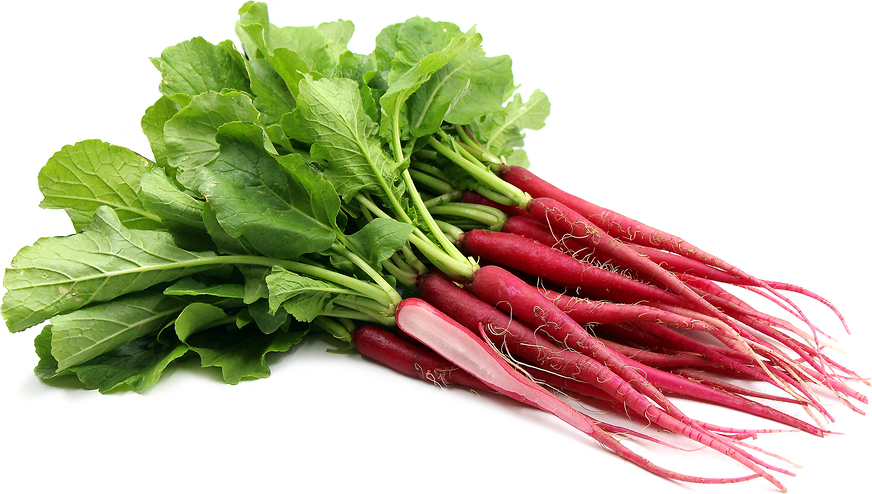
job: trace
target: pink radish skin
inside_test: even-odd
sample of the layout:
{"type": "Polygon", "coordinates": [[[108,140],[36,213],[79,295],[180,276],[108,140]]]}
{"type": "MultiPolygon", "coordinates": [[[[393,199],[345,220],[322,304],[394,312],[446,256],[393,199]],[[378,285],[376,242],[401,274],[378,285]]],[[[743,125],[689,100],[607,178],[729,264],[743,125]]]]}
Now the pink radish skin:
{"type": "Polygon", "coordinates": [[[488,386],[426,347],[393,334],[381,328],[370,325],[365,325],[356,329],[352,335],[352,342],[357,350],[363,355],[381,363],[404,374],[432,382],[438,385],[449,385],[453,384],[481,390],[494,391],[488,386]]]}
{"type": "Polygon", "coordinates": [[[591,420],[538,385],[509,365],[496,351],[466,328],[421,299],[407,298],[400,303],[396,312],[397,325],[400,329],[502,394],[550,413],[592,438],[621,457],[654,474],[666,478],[696,483],[731,483],[762,476],[768,479],[784,492],[784,486],[759,468],[755,475],[731,479],[717,479],[683,475],[655,465],[624,446],[600,428],[591,420]]]}
{"type": "MultiPolygon", "coordinates": [[[[420,285],[421,296],[450,317],[466,327],[482,325],[486,336],[499,348],[505,347],[508,353],[538,366],[543,370],[593,385],[609,399],[618,401],[641,416],[647,416],[655,423],[666,429],[717,449],[700,437],[698,431],[690,428],[677,417],[666,416],[662,409],[652,406],[651,402],[599,362],[580,353],[560,348],[526,326],[461,288],[442,274],[430,274],[425,276],[420,285]]],[[[749,400],[745,400],[665,372],[669,376],[656,374],[660,382],[651,382],[656,386],[662,385],[669,391],[704,401],[714,403],[779,422],[819,436],[824,435],[821,430],[787,415],[749,400]]],[[[628,366],[640,368],[645,375],[656,370],[624,358],[623,363],[628,366]]],[[[601,399],[603,394],[588,394],[601,399]]],[[[573,391],[586,392],[574,386],[573,391]]]]}
{"type": "Polygon", "coordinates": [[[654,228],[615,212],[598,206],[566,192],[543,180],[524,168],[513,166],[505,166],[501,173],[503,179],[535,198],[551,198],[567,206],[597,225],[612,236],[637,244],[666,250],[717,268],[747,281],[750,285],[760,287],[768,290],[792,306],[797,311],[804,323],[811,324],[798,307],[765,283],[721,259],[702,250],[683,239],[654,228]]]}
{"type": "Polygon", "coordinates": [[[484,230],[472,230],[463,234],[458,241],[458,246],[465,250],[468,254],[503,266],[546,279],[563,286],[603,290],[619,298],[653,300],[674,305],[682,305],[685,301],[674,294],[575,259],[548,246],[527,238],[507,233],[484,230]]]}

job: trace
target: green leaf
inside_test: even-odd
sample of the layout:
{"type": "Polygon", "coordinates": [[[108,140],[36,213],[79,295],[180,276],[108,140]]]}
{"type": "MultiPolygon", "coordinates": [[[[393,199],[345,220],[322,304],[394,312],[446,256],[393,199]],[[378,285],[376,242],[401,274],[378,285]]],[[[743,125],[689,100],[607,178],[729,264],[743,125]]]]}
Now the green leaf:
{"type": "Polygon", "coordinates": [[[46,380],[72,373],[69,369],[58,372],[58,363],[51,353],[51,324],[46,324],[38,335],[34,338],[34,345],[35,351],[39,359],[38,363],[34,369],[35,374],[41,379],[46,380]]]}
{"type": "Polygon", "coordinates": [[[209,284],[199,281],[192,277],[186,277],[176,281],[175,283],[164,289],[163,294],[169,296],[207,296],[223,298],[243,299],[245,290],[243,285],[234,283],[209,284]]]}
{"type": "Polygon", "coordinates": [[[166,148],[164,137],[164,124],[183,107],[166,96],[162,96],[150,107],[145,112],[141,120],[141,127],[148,140],[154,156],[155,163],[161,167],[167,167],[166,148]]]}
{"type": "MultiPolygon", "coordinates": [[[[192,350],[199,354],[202,367],[220,367],[225,382],[235,384],[244,379],[263,378],[269,376],[270,372],[266,362],[267,353],[284,352],[302,341],[306,333],[305,329],[297,329],[286,331],[278,331],[268,334],[255,330],[245,329],[228,330],[226,325],[185,333],[183,340],[192,350]]],[[[218,313],[204,310],[207,317],[214,317],[218,313]]],[[[200,313],[199,309],[191,313],[200,313]]],[[[212,323],[218,321],[213,318],[212,323]]]]}
{"type": "Polygon", "coordinates": [[[192,97],[208,91],[220,92],[225,89],[250,92],[248,76],[244,64],[244,59],[229,40],[215,46],[199,36],[166,48],[159,57],[150,59],[155,67],[161,72],[162,78],[160,85],[161,93],[183,105],[187,103],[187,98],[177,98],[179,94],[192,97]]]}
{"type": "Polygon", "coordinates": [[[91,303],[105,301],[213,267],[214,254],[210,252],[192,252],[176,247],[169,233],[158,231],[130,230],[124,227],[113,210],[105,206],[98,208],[91,224],[81,233],[66,237],[41,238],[34,245],[22,248],[6,271],[5,284],[7,290],[2,302],[2,312],[10,331],[20,331],[56,315],[73,311],[91,303]]]}
{"type": "Polygon", "coordinates": [[[315,160],[323,160],[324,175],[333,185],[340,196],[349,199],[361,191],[370,192],[382,196],[386,194],[385,189],[391,187],[399,179],[402,167],[383,152],[383,141],[378,137],[376,124],[367,114],[362,102],[358,84],[354,81],[346,79],[322,79],[317,81],[305,80],[301,82],[296,109],[284,119],[283,124],[286,134],[295,139],[311,144],[310,154],[315,160]]]}
{"type": "Polygon", "coordinates": [[[391,83],[387,91],[380,99],[382,113],[380,129],[381,135],[390,141],[396,154],[396,146],[408,133],[410,119],[406,105],[407,100],[438,71],[462,54],[479,46],[482,39],[478,33],[452,38],[443,49],[426,55],[411,66],[391,83]]]}
{"type": "Polygon", "coordinates": [[[503,111],[490,114],[480,122],[476,122],[471,125],[472,130],[488,152],[497,156],[511,154],[513,148],[523,146],[523,129],[538,130],[544,127],[546,119],[550,112],[550,103],[546,95],[536,89],[525,103],[517,93],[505,106],[503,111]]]}
{"type": "Polygon", "coordinates": [[[229,324],[228,320],[228,316],[224,310],[211,304],[199,302],[196,302],[186,305],[175,320],[175,331],[180,340],[185,343],[195,333],[224,324],[229,324]]]}
{"type": "Polygon", "coordinates": [[[178,180],[186,187],[194,191],[198,189],[196,169],[212,161],[218,156],[219,146],[216,140],[216,134],[219,127],[228,122],[242,121],[260,123],[260,115],[249,96],[239,92],[220,93],[214,92],[206,92],[194,97],[188,105],[182,109],[166,123],[164,129],[168,164],[179,171],[178,180]]]}
{"type": "Polygon", "coordinates": [[[160,378],[162,373],[172,362],[185,356],[188,352],[187,346],[177,341],[165,344],[157,341],[157,334],[150,334],[83,363],[70,368],[86,387],[105,393],[128,386],[140,394],[155,384],[160,378]]]}
{"type": "Polygon", "coordinates": [[[506,56],[496,57],[485,57],[482,50],[471,50],[462,54],[432,75],[430,79],[421,86],[409,100],[409,110],[411,134],[416,137],[422,137],[436,132],[444,121],[452,124],[465,125],[482,116],[501,109],[506,88],[511,86],[513,79],[510,58],[506,56]]]}
{"type": "Polygon", "coordinates": [[[369,264],[376,267],[398,250],[403,247],[414,230],[414,226],[388,218],[376,218],[365,225],[358,231],[346,237],[347,241],[356,251],[360,253],[369,264]]]}
{"type": "Polygon", "coordinates": [[[332,283],[303,276],[280,267],[275,266],[266,278],[266,282],[269,290],[269,308],[274,313],[282,309],[286,311],[298,321],[311,322],[314,318],[331,309],[333,300],[340,295],[349,294],[349,290],[332,283]]]}
{"type": "Polygon", "coordinates": [[[288,312],[281,308],[275,311],[271,310],[269,303],[267,299],[261,299],[248,306],[248,311],[253,320],[260,330],[265,334],[270,334],[278,330],[289,321],[289,316],[288,312]]]}
{"type": "Polygon", "coordinates": [[[142,200],[145,207],[149,212],[159,217],[163,224],[173,224],[196,228],[201,230],[205,228],[203,221],[204,202],[196,199],[187,193],[179,189],[162,168],[153,168],[142,175],[140,182],[142,200]]]}
{"type": "Polygon", "coordinates": [[[266,125],[279,124],[283,115],[292,111],[295,106],[295,100],[283,78],[272,67],[266,59],[251,59],[246,61],[246,64],[251,82],[251,90],[255,96],[254,105],[259,110],[266,125]]]}
{"type": "Polygon", "coordinates": [[[254,124],[236,122],[222,127],[217,137],[220,143],[220,152],[214,161],[203,166],[199,177],[200,191],[214,209],[217,220],[230,236],[244,239],[265,256],[292,259],[304,254],[325,251],[335,241],[336,219],[340,206],[339,199],[329,182],[313,171],[296,155],[278,157],[265,149],[262,129],[254,124]]]}
{"type": "Polygon", "coordinates": [[[159,330],[174,320],[184,307],[185,303],[177,298],[164,296],[160,291],[155,292],[147,291],[123,296],[109,302],[94,304],[66,314],[56,316],[52,318],[52,354],[57,361],[60,370],[82,363],[143,336],[159,330]]]}
{"type": "Polygon", "coordinates": [[[65,146],[51,157],[41,170],[38,177],[40,190],[45,197],[39,205],[44,208],[65,209],[72,221],[76,231],[82,230],[91,220],[98,207],[107,206],[115,210],[122,223],[131,228],[146,229],[161,228],[160,218],[146,209],[140,187],[140,177],[153,167],[153,163],[128,149],[96,140],[86,140],[75,144],[65,146]]]}

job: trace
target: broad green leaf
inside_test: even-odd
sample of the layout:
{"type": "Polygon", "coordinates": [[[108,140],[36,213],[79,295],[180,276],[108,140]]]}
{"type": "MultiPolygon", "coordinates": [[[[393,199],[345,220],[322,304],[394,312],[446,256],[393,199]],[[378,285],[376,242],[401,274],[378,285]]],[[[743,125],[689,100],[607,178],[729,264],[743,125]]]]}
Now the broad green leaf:
{"type": "Polygon", "coordinates": [[[146,229],[161,228],[161,220],[145,208],[140,187],[140,177],[153,167],[153,163],[128,149],[96,140],[86,140],[75,144],[65,146],[51,157],[41,170],[38,177],[40,190],[45,197],[39,205],[44,208],[65,209],[72,221],[76,231],[81,231],[91,220],[98,207],[107,206],[115,210],[122,223],[131,228],[146,229]]]}
{"type": "Polygon", "coordinates": [[[366,113],[373,121],[377,121],[379,117],[380,111],[378,107],[378,99],[372,89],[368,84],[375,75],[377,70],[376,63],[373,57],[346,51],[341,55],[337,75],[339,77],[356,81],[360,90],[361,103],[366,113]]]}
{"type": "Polygon", "coordinates": [[[141,120],[141,127],[149,142],[154,158],[155,163],[161,167],[167,167],[166,146],[164,138],[164,124],[183,107],[166,96],[162,96],[154,104],[146,110],[141,120]]]}
{"type": "Polygon", "coordinates": [[[136,392],[141,393],[156,383],[167,366],[175,360],[182,358],[188,351],[188,347],[176,340],[165,345],[157,342],[155,334],[147,335],[81,364],[58,372],[57,363],[51,353],[51,326],[47,325],[34,341],[36,352],[40,358],[39,363],[34,370],[38,377],[45,380],[73,373],[88,389],[96,389],[104,393],[128,386],[136,392]]]}
{"type": "Polygon", "coordinates": [[[179,171],[178,180],[187,188],[196,191],[199,184],[196,183],[196,169],[214,160],[218,156],[219,146],[215,137],[219,127],[228,122],[242,121],[260,123],[260,115],[249,96],[239,92],[220,93],[214,92],[206,92],[194,97],[188,105],[182,109],[166,123],[164,129],[168,164],[179,171]]]}
{"type": "Polygon", "coordinates": [[[292,111],[295,106],[294,98],[281,76],[272,67],[267,60],[260,58],[248,59],[246,64],[251,82],[251,90],[255,96],[254,105],[259,110],[266,125],[279,124],[283,115],[292,111]]]}
{"type": "Polygon", "coordinates": [[[271,274],[266,277],[266,281],[269,291],[269,306],[271,311],[275,313],[281,309],[285,310],[298,321],[310,322],[316,317],[332,308],[332,302],[336,297],[352,293],[338,285],[324,281],[311,278],[292,272],[280,267],[274,266],[271,274]]]}
{"type": "Polygon", "coordinates": [[[248,306],[248,312],[259,329],[265,334],[270,334],[280,329],[287,323],[289,323],[289,316],[288,312],[281,308],[275,311],[271,310],[267,299],[261,299],[248,306]]]}
{"type": "Polygon", "coordinates": [[[236,31],[250,59],[262,58],[268,61],[273,70],[281,77],[290,93],[296,98],[299,82],[307,75],[315,79],[332,76],[338,64],[340,55],[347,50],[346,46],[353,30],[353,24],[347,21],[338,21],[334,23],[324,23],[317,27],[306,26],[298,27],[293,26],[277,27],[269,22],[266,4],[258,2],[251,2],[240,8],[240,17],[236,25],[236,31]]]}
{"type": "Polygon", "coordinates": [[[130,230],[123,226],[112,209],[104,206],[97,209],[91,224],[82,232],[72,236],[43,238],[19,251],[6,271],[5,280],[6,292],[3,299],[2,312],[8,327],[13,332],[23,330],[56,315],[70,312],[95,302],[107,301],[125,294],[138,291],[213,267],[215,258],[212,252],[192,252],[177,247],[168,233],[160,231],[130,230]]]}
{"type": "Polygon", "coordinates": [[[89,361],[71,368],[86,387],[99,390],[102,394],[128,386],[137,393],[141,393],[155,384],[160,378],[164,370],[173,362],[185,356],[189,351],[187,346],[178,342],[164,344],[157,341],[153,333],[97,357],[89,361]]]}
{"type": "Polygon", "coordinates": [[[452,38],[445,48],[427,55],[420,59],[401,75],[392,81],[387,91],[380,100],[382,114],[380,125],[380,134],[389,141],[394,148],[395,154],[397,143],[408,134],[409,116],[406,102],[414,93],[438,71],[461,55],[479,46],[482,39],[479,34],[475,33],[452,38]]]}
{"type": "Polygon", "coordinates": [[[115,299],[110,302],[97,303],[66,314],[56,316],[52,318],[52,354],[57,361],[60,370],[82,363],[148,334],[158,331],[174,319],[184,307],[185,303],[177,298],[164,296],[161,292],[146,291],[126,295],[115,299]]]}
{"type": "Polygon", "coordinates": [[[378,71],[382,74],[385,80],[389,81],[389,75],[391,71],[395,53],[400,49],[397,41],[400,30],[404,23],[396,23],[387,26],[380,31],[376,37],[375,42],[375,46],[372,55],[376,62],[378,71]]]}
{"type": "Polygon", "coordinates": [[[326,251],[335,240],[336,220],[340,205],[338,197],[329,182],[309,168],[298,155],[275,156],[264,147],[264,136],[261,128],[251,123],[238,122],[222,126],[218,135],[220,151],[216,159],[202,167],[199,178],[200,192],[209,201],[219,223],[230,236],[244,239],[265,256],[292,259],[303,254],[326,251]]]}
{"type": "Polygon", "coordinates": [[[465,125],[482,116],[495,111],[499,111],[504,101],[504,95],[507,87],[511,87],[513,79],[510,58],[506,56],[496,57],[486,57],[482,50],[471,50],[462,54],[439,70],[426,82],[421,86],[409,100],[412,136],[421,137],[434,133],[442,124],[442,120],[452,124],[465,125]]]}
{"type": "Polygon", "coordinates": [[[523,146],[523,129],[538,130],[544,127],[546,119],[550,112],[550,103],[546,95],[536,89],[525,103],[518,93],[505,106],[503,111],[490,114],[480,122],[475,122],[471,127],[476,136],[489,152],[497,156],[511,154],[512,148],[523,146]]]}
{"type": "Polygon", "coordinates": [[[216,326],[230,324],[228,314],[222,309],[211,304],[199,302],[195,302],[187,305],[180,312],[175,320],[175,331],[179,339],[187,344],[187,340],[194,334],[216,326]]]}
{"type": "Polygon", "coordinates": [[[34,339],[34,349],[39,359],[38,363],[34,369],[35,374],[41,379],[46,380],[72,373],[69,369],[62,371],[58,371],[58,363],[51,353],[51,324],[46,324],[38,335],[34,339]]]}
{"type": "Polygon", "coordinates": [[[232,254],[247,255],[256,254],[256,250],[243,238],[239,238],[231,236],[218,221],[213,206],[207,204],[203,211],[203,223],[210,237],[216,246],[217,250],[220,254],[232,254]]]}
{"type": "Polygon", "coordinates": [[[269,297],[269,289],[265,279],[271,272],[271,268],[260,266],[238,266],[238,268],[243,275],[244,279],[244,303],[251,304],[260,299],[265,299],[269,297]]]}
{"type": "Polygon", "coordinates": [[[250,91],[248,76],[244,64],[244,59],[229,40],[215,46],[199,36],[166,48],[159,57],[150,60],[161,73],[162,79],[160,85],[161,93],[183,105],[187,103],[187,98],[177,98],[176,95],[181,94],[190,97],[209,91],[220,92],[224,90],[250,91]]]}
{"type": "Polygon", "coordinates": [[[179,189],[162,168],[153,168],[142,175],[140,182],[142,200],[146,209],[151,213],[159,217],[162,223],[182,225],[204,230],[203,219],[204,202],[196,199],[187,193],[179,189]]]}
{"type": "Polygon", "coordinates": [[[244,328],[231,331],[224,327],[216,327],[191,334],[184,342],[199,355],[203,367],[220,367],[225,383],[236,384],[244,379],[266,378],[271,374],[265,358],[269,353],[286,351],[303,340],[307,330],[298,327],[285,331],[277,331],[267,334],[252,328],[244,328]]]}
{"type": "Polygon", "coordinates": [[[388,218],[376,218],[365,225],[358,231],[346,237],[349,244],[353,246],[356,251],[360,253],[369,264],[377,267],[405,244],[414,230],[414,226],[388,218]]]}
{"type": "Polygon", "coordinates": [[[399,179],[402,167],[383,152],[383,141],[378,137],[376,124],[367,114],[362,102],[358,84],[354,81],[346,79],[322,79],[317,81],[305,80],[301,82],[296,109],[283,120],[286,135],[311,145],[310,153],[315,160],[323,160],[324,175],[333,185],[340,196],[349,199],[361,191],[385,195],[385,187],[390,188],[399,179]]]}
{"type": "Polygon", "coordinates": [[[208,284],[190,277],[186,277],[178,280],[168,287],[164,289],[163,294],[169,296],[206,296],[223,298],[244,299],[244,286],[240,284],[232,283],[208,284]]]}

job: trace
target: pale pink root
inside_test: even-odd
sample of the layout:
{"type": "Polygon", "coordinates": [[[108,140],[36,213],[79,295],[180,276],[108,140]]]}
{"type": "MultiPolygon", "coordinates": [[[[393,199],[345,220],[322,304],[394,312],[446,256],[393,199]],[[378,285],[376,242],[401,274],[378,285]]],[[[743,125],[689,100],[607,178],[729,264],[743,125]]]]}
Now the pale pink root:
{"type": "Polygon", "coordinates": [[[665,478],[698,483],[730,483],[762,476],[784,491],[785,487],[770,475],[762,471],[741,479],[716,479],[685,475],[657,466],[621,444],[612,436],[601,429],[589,418],[562,401],[513,368],[493,349],[463,326],[449,318],[429,304],[419,299],[410,298],[402,301],[397,308],[396,317],[398,327],[411,336],[502,394],[550,413],[592,438],[621,457],[652,473],[665,478]]]}

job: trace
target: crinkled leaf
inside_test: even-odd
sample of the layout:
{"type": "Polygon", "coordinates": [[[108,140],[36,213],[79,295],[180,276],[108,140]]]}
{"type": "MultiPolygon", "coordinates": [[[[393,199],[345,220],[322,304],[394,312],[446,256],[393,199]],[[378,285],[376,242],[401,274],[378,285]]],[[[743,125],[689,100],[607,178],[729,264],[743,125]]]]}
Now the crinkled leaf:
{"type": "Polygon", "coordinates": [[[218,92],[226,90],[250,91],[248,76],[244,64],[244,59],[229,40],[216,45],[210,43],[201,37],[196,37],[166,48],[159,56],[150,60],[161,73],[162,79],[160,85],[161,93],[183,105],[187,102],[186,98],[177,98],[178,93],[191,97],[210,91],[218,92]]]}
{"type": "Polygon", "coordinates": [[[378,266],[404,245],[414,230],[414,226],[389,218],[376,218],[365,225],[358,231],[346,237],[347,241],[362,255],[367,262],[373,266],[378,266]]]}
{"type": "Polygon", "coordinates": [[[104,206],[97,209],[91,224],[82,232],[72,236],[43,238],[19,251],[6,271],[5,284],[7,290],[2,302],[2,312],[10,331],[20,331],[56,315],[73,311],[91,303],[105,301],[211,268],[214,253],[188,251],[175,246],[169,233],[160,231],[130,230],[123,226],[112,209],[104,206]]]}
{"type": "Polygon", "coordinates": [[[350,198],[362,191],[385,195],[384,184],[390,187],[400,178],[401,166],[386,155],[383,150],[383,141],[378,137],[376,124],[367,114],[362,102],[358,84],[350,79],[322,79],[317,81],[305,80],[300,83],[300,92],[295,110],[285,118],[283,124],[287,135],[298,140],[311,144],[310,154],[314,159],[323,161],[324,175],[334,186],[338,194],[344,198],[350,198]]]}
{"type": "Polygon", "coordinates": [[[203,367],[220,367],[225,382],[235,384],[244,379],[269,377],[270,372],[266,362],[266,354],[273,352],[283,352],[301,342],[306,333],[305,329],[297,328],[286,331],[278,331],[268,334],[249,328],[236,329],[235,323],[224,325],[214,325],[223,320],[217,311],[201,306],[190,313],[203,318],[209,322],[195,325],[186,321],[182,321],[184,329],[180,331],[177,321],[177,331],[181,332],[180,337],[188,346],[199,355],[203,367]]]}
{"type": "Polygon", "coordinates": [[[215,212],[216,218],[227,233],[236,238],[243,238],[263,255],[291,260],[303,254],[325,251],[335,241],[336,219],[340,206],[338,197],[329,182],[313,171],[296,155],[277,157],[265,149],[262,129],[254,124],[237,122],[223,126],[219,132],[220,152],[215,160],[203,166],[198,179],[201,194],[206,197],[215,212]],[[292,168],[294,173],[287,172],[292,168]]]}
{"type": "Polygon", "coordinates": [[[126,148],[109,144],[98,140],[86,140],[75,144],[65,146],[51,157],[38,174],[39,186],[44,198],[39,205],[44,208],[65,209],[72,221],[76,231],[82,230],[91,220],[98,207],[107,206],[114,209],[122,223],[131,228],[146,229],[162,228],[160,219],[145,208],[140,186],[140,177],[155,165],[149,160],[126,148]]]}

